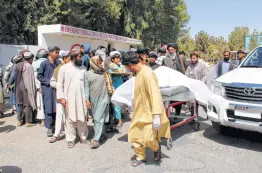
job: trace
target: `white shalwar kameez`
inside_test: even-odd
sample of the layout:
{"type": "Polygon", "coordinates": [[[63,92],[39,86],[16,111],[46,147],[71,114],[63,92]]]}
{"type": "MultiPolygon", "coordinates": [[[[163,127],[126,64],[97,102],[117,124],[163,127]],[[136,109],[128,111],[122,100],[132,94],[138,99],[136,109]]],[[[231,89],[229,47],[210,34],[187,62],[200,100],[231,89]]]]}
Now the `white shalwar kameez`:
{"type": "Polygon", "coordinates": [[[86,120],[86,113],[87,111],[85,103],[84,86],[84,77],[85,69],[83,66],[79,67],[74,66],[71,62],[67,64],[63,65],[59,71],[58,78],[57,93],[58,99],[60,99],[65,98],[67,102],[65,109],[65,127],[66,137],[67,141],[74,141],[76,137],[76,129],[81,140],[86,140],[88,132],[86,120]]]}

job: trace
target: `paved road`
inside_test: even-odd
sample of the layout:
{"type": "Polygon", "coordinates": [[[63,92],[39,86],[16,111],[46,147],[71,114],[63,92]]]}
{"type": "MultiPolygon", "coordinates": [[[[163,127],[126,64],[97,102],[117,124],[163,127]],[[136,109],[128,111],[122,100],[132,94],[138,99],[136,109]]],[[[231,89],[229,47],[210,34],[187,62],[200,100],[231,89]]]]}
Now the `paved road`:
{"type": "MultiPolygon", "coordinates": [[[[163,144],[163,156],[162,163],[156,164],[151,161],[152,157],[152,152],[148,150],[148,163],[137,168],[130,167],[130,159],[134,154],[130,144],[127,141],[127,131],[129,123],[125,123],[124,126],[119,134],[111,135],[107,141],[97,150],[90,150],[87,145],[78,144],[72,149],[68,149],[66,141],[63,140],[53,144],[49,144],[46,135],[46,131],[43,127],[37,126],[30,128],[20,127],[16,127],[16,118],[7,112],[6,117],[0,120],[0,168],[5,173],[92,173],[125,173],[144,173],[148,172],[153,173],[157,173],[161,172],[168,173],[262,173],[262,135],[257,133],[250,132],[246,132],[230,129],[226,135],[222,135],[216,132],[211,126],[209,121],[201,120],[201,130],[196,132],[191,126],[186,125],[172,131],[173,141],[173,146],[172,150],[167,150],[163,144]]],[[[200,114],[203,118],[206,116],[201,107],[200,114]]],[[[92,125],[90,123],[90,130],[92,125]]]]}

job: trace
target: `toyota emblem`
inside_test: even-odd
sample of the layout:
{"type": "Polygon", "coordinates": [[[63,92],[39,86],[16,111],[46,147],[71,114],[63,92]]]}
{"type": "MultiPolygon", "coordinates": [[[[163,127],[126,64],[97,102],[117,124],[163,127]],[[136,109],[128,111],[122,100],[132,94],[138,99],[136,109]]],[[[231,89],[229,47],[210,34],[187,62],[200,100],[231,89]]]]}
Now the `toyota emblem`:
{"type": "Polygon", "coordinates": [[[253,88],[245,88],[244,91],[245,94],[248,95],[254,95],[256,90],[253,88]]]}

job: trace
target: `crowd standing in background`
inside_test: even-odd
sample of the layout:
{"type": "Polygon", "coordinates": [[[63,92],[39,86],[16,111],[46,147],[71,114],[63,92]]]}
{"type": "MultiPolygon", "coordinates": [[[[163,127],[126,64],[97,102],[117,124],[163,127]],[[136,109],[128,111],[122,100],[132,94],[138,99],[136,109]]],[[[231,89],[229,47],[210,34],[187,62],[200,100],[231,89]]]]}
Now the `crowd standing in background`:
{"type": "MultiPolygon", "coordinates": [[[[94,124],[94,135],[88,144],[90,148],[94,149],[99,147],[106,138],[106,132],[117,132],[123,125],[124,113],[127,107],[118,107],[113,105],[110,101],[114,91],[132,76],[136,76],[134,95],[134,109],[129,132],[129,141],[133,144],[136,155],[136,159],[132,162],[132,166],[137,166],[146,160],[145,148],[148,147],[154,151],[154,160],[158,162],[161,158],[161,149],[159,143],[161,137],[170,138],[170,126],[165,114],[157,79],[153,71],[161,66],[165,66],[186,75],[187,77],[205,82],[207,82],[207,66],[203,63],[199,61],[199,54],[193,52],[190,56],[189,65],[184,51],[179,51],[178,45],[174,43],[170,43],[165,46],[158,48],[156,53],[144,47],[135,51],[124,52],[120,50],[113,49],[109,50],[102,46],[93,50],[89,44],[75,45],[69,50],[61,50],[56,46],[48,47],[48,50],[44,49],[38,50],[35,56],[27,50],[23,50],[12,58],[10,63],[5,69],[0,71],[0,113],[3,117],[4,96],[3,91],[9,92],[10,98],[10,103],[12,106],[12,113],[17,113],[17,126],[23,126],[30,127],[37,122],[42,126],[45,126],[47,130],[47,137],[50,137],[49,142],[53,143],[61,139],[61,132],[64,131],[68,144],[68,148],[73,148],[77,140],[82,144],[86,144],[89,131],[87,121],[91,120],[94,124]]],[[[224,51],[224,57],[215,67],[214,74],[214,78],[217,78],[229,71],[235,68],[230,59],[230,51],[224,51]]],[[[242,61],[245,55],[244,51],[238,51],[240,61],[242,61]]],[[[177,116],[181,113],[181,105],[175,107],[177,116]]]]}

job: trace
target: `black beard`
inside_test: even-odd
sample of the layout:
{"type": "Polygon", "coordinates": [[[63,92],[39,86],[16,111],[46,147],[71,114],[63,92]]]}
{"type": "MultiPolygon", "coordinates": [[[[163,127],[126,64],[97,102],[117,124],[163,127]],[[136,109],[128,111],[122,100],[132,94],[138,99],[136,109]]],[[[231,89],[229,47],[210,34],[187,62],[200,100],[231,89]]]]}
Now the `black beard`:
{"type": "Polygon", "coordinates": [[[80,61],[75,60],[74,62],[75,66],[82,66],[82,60],[80,61]]]}
{"type": "Polygon", "coordinates": [[[227,62],[229,61],[229,58],[224,58],[224,61],[227,62]]]}

